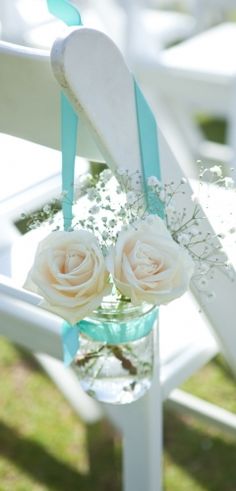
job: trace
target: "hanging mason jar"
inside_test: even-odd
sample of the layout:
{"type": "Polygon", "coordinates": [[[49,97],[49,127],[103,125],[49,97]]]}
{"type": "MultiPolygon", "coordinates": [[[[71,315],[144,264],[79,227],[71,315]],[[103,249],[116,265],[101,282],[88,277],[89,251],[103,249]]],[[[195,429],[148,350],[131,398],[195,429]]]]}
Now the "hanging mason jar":
{"type": "Polygon", "coordinates": [[[131,403],[139,398],[150,388],[153,374],[155,341],[154,343],[155,328],[153,329],[157,316],[158,308],[149,305],[133,306],[130,302],[116,301],[104,301],[99,309],[93,312],[90,318],[80,322],[79,349],[74,361],[74,366],[79,378],[82,388],[91,396],[100,401],[115,404],[131,403]]]}

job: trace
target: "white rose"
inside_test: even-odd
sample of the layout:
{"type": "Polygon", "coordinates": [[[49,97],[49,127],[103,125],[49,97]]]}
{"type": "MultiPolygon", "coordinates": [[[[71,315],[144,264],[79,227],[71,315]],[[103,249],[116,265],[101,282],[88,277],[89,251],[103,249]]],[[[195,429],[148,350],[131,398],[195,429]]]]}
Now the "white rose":
{"type": "Polygon", "coordinates": [[[137,304],[145,302],[155,305],[165,304],[182,295],[187,289],[194,269],[193,262],[189,255],[173,240],[164,223],[158,216],[150,216],[144,221],[139,221],[127,230],[120,232],[115,247],[111,251],[107,258],[107,266],[113,277],[115,283],[120,292],[131,299],[132,303],[137,304]]]}
{"type": "Polygon", "coordinates": [[[61,231],[53,232],[40,242],[37,250],[33,266],[29,274],[24,287],[43,296],[42,307],[61,316],[70,323],[74,324],[85,317],[101,304],[103,296],[109,293],[111,288],[108,282],[109,274],[106,268],[104,258],[96,238],[91,233],[81,230],[80,231],[64,232],[61,231]]]}

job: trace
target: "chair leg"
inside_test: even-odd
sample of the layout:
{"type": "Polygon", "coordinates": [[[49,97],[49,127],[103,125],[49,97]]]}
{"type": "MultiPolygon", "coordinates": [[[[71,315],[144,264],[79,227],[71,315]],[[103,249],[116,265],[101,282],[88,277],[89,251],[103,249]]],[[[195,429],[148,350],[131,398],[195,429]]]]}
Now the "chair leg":
{"type": "Polygon", "coordinates": [[[190,394],[176,388],[170,395],[165,403],[168,408],[178,413],[187,415],[192,416],[196,418],[205,422],[215,428],[222,430],[225,434],[229,434],[231,437],[236,435],[236,414],[235,414],[190,394]]]}
{"type": "Polygon", "coordinates": [[[94,423],[101,419],[103,415],[101,408],[98,403],[91,398],[84,392],[80,386],[79,381],[74,371],[70,368],[66,368],[60,361],[43,354],[34,354],[37,360],[48,375],[55,384],[66,399],[82,420],[88,424],[94,423]]]}
{"type": "Polygon", "coordinates": [[[162,401],[160,385],[160,377],[159,364],[157,364],[151,389],[146,395],[137,401],[129,405],[121,406],[103,405],[104,411],[111,421],[120,429],[123,436],[123,491],[162,491],[162,401]]]}
{"type": "Polygon", "coordinates": [[[127,408],[127,419],[130,423],[126,427],[123,439],[123,475],[124,491],[162,491],[162,406],[160,393],[160,389],[154,384],[148,395],[136,403],[127,408]]]}

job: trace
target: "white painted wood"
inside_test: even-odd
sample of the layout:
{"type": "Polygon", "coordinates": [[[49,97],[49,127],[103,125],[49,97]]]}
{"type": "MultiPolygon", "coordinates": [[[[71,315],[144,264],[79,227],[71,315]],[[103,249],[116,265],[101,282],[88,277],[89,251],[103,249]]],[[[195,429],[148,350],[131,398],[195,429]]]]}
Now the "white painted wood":
{"type": "MultiPolygon", "coordinates": [[[[1,67],[0,86],[0,134],[0,151],[1,155],[0,164],[1,181],[0,188],[0,216],[8,217],[12,220],[18,219],[21,213],[27,213],[41,206],[46,202],[60,193],[61,185],[61,155],[59,151],[60,145],[60,90],[53,76],[50,64],[49,52],[37,49],[28,48],[0,41],[0,63],[1,67]]],[[[80,155],[84,153],[92,160],[102,160],[93,141],[84,126],[80,123],[80,130],[78,140],[78,147],[80,155]]],[[[77,160],[76,167],[76,175],[85,171],[87,165],[84,160],[77,160]]]]}
{"type": "Polygon", "coordinates": [[[0,217],[0,228],[1,232],[0,241],[0,272],[5,275],[11,275],[11,244],[16,241],[19,236],[17,229],[4,217],[0,217]]]}
{"type": "MultiPolygon", "coordinates": [[[[176,101],[183,106],[183,113],[187,105],[188,109],[186,116],[191,116],[190,123],[194,112],[208,112],[212,115],[226,118],[229,124],[228,142],[233,150],[235,149],[234,113],[231,108],[234,107],[235,91],[236,67],[233,47],[236,39],[236,28],[235,23],[224,23],[198,35],[169,49],[165,50],[153,57],[143,55],[143,53],[137,54],[134,46],[133,51],[132,68],[142,86],[153,93],[153,98],[156,90],[158,96],[164,94],[167,106],[172,107],[172,103],[176,101]]],[[[236,157],[234,153],[231,165],[235,168],[236,157]]],[[[197,145],[194,154],[199,156],[197,145]]]]}
{"type": "Polygon", "coordinates": [[[90,424],[95,423],[103,417],[103,412],[101,406],[84,392],[79,383],[75,372],[70,368],[66,369],[61,361],[44,354],[36,354],[36,358],[42,367],[50,377],[72,407],[85,423],[90,424]]]}
{"type": "Polygon", "coordinates": [[[73,28],[54,43],[51,54],[52,64],[55,75],[68,97],[72,102],[79,114],[82,121],[86,120],[94,139],[112,170],[116,170],[120,167],[134,169],[141,168],[138,139],[138,133],[134,92],[134,81],[120,52],[112,41],[104,33],[83,27],[73,28]],[[103,104],[106,99],[109,103],[103,104]]]}
{"type": "Polygon", "coordinates": [[[189,3],[189,7],[196,20],[196,26],[198,30],[205,30],[211,26],[219,24],[225,21],[230,18],[235,11],[235,0],[191,0],[189,3]]]}
{"type": "MultiPolygon", "coordinates": [[[[126,34],[126,43],[124,53],[126,59],[132,68],[132,60],[134,56],[140,56],[141,52],[145,57],[157,57],[159,52],[167,46],[187,38],[194,34],[195,25],[195,21],[194,17],[183,12],[164,9],[161,9],[160,5],[150,5],[150,2],[137,0],[116,0],[122,5],[127,17],[126,34]]],[[[114,38],[111,33],[112,40],[114,38]]]]}
{"type": "Polygon", "coordinates": [[[141,399],[129,405],[123,406],[102,405],[106,412],[113,422],[114,421],[123,434],[123,487],[124,491],[141,491],[145,490],[152,491],[162,491],[162,409],[159,396],[160,392],[160,376],[159,339],[158,328],[156,334],[156,362],[152,387],[141,399]]]}
{"type": "MultiPolygon", "coordinates": [[[[60,89],[53,76],[50,64],[50,59],[48,51],[20,46],[10,43],[0,41],[0,63],[1,67],[0,88],[0,132],[25,139],[30,141],[56,149],[60,149],[60,89]]],[[[86,128],[81,123],[78,139],[78,151],[80,156],[85,156],[91,160],[102,160],[98,151],[86,128]]]]}
{"type": "MultiPolygon", "coordinates": [[[[140,169],[139,148],[137,130],[137,124],[135,120],[135,108],[131,75],[115,45],[105,35],[87,28],[72,28],[68,34],[56,41],[52,49],[52,62],[55,74],[72,102],[91,131],[112,170],[123,167],[125,162],[132,173],[140,169]],[[134,139],[129,138],[131,133],[134,139]],[[122,145],[125,139],[126,144],[122,145]]],[[[220,271],[212,283],[212,288],[216,293],[216,298],[210,303],[203,303],[201,295],[193,286],[193,291],[204,313],[211,323],[213,329],[221,339],[222,327],[232,334],[235,325],[236,311],[235,297],[236,293],[236,282],[233,283],[220,271]],[[222,291],[226,292],[223,302],[218,302],[222,295],[222,291]],[[227,319],[227,327],[225,327],[225,319],[227,319]]],[[[172,153],[161,132],[159,130],[159,138],[162,172],[164,182],[169,182],[173,180],[177,182],[181,181],[182,173],[172,153]]],[[[192,191],[189,185],[188,192],[176,203],[181,207],[185,206],[189,209],[192,191]]],[[[232,349],[229,340],[224,345],[224,353],[228,353],[227,359],[232,365],[232,370],[236,369],[231,356],[232,349]]],[[[202,226],[202,230],[212,231],[209,217],[202,226]]]]}
{"type": "Polygon", "coordinates": [[[0,302],[1,318],[1,335],[5,336],[10,340],[24,347],[33,352],[45,353],[56,358],[61,359],[62,353],[60,339],[60,334],[62,323],[61,319],[50,315],[49,313],[38,307],[9,296],[10,295],[1,294],[0,302]]]}
{"type": "Polygon", "coordinates": [[[198,419],[203,421],[209,425],[220,428],[222,431],[230,436],[236,436],[236,415],[226,410],[190,394],[176,388],[170,395],[166,402],[166,406],[170,409],[175,411],[182,415],[183,413],[193,417],[197,417],[198,419]]]}

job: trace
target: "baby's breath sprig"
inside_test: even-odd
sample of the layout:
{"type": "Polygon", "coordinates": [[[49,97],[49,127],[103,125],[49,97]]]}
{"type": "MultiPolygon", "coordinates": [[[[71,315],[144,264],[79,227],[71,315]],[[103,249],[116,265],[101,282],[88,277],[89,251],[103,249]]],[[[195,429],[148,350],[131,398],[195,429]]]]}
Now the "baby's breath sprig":
{"type": "Polygon", "coordinates": [[[32,213],[28,214],[24,213],[21,214],[21,219],[25,221],[27,231],[36,229],[43,224],[48,225],[54,230],[59,228],[57,221],[55,217],[61,209],[62,201],[64,198],[64,194],[63,193],[57,198],[53,199],[42,207],[40,210],[37,210],[32,213]]]}
{"type": "MultiPolygon", "coordinates": [[[[163,207],[166,226],[175,242],[187,251],[194,261],[195,267],[194,281],[197,288],[206,299],[210,300],[214,298],[214,292],[210,291],[210,282],[213,278],[217,269],[221,269],[231,281],[235,281],[235,270],[228,261],[221,243],[230,236],[235,242],[236,232],[236,227],[232,226],[224,233],[215,233],[205,229],[204,224],[206,217],[200,205],[200,196],[202,188],[210,202],[210,192],[206,191],[206,180],[215,186],[219,186],[236,192],[232,178],[223,176],[222,167],[215,165],[209,168],[203,167],[200,172],[199,187],[197,194],[193,193],[188,208],[177,205],[178,198],[188,193],[187,186],[187,179],[182,177],[179,182],[162,183],[154,176],[149,177],[144,187],[140,172],[131,173],[126,169],[120,169],[115,176],[109,169],[103,170],[98,176],[86,175],[81,179],[75,190],[76,199],[73,208],[73,218],[72,229],[82,228],[93,233],[97,238],[105,256],[110,246],[115,244],[117,237],[121,230],[125,230],[137,222],[137,218],[145,219],[150,213],[147,207],[146,195],[143,190],[145,188],[149,198],[156,203],[157,215],[159,204],[163,207]]],[[[45,220],[54,229],[62,229],[62,220],[61,216],[55,218],[55,214],[61,207],[62,200],[66,200],[66,195],[62,194],[59,198],[44,206],[42,210],[31,215],[28,222],[28,229],[36,228],[45,220]]]]}
{"type": "MultiPolygon", "coordinates": [[[[209,290],[210,286],[210,280],[214,279],[215,274],[218,269],[224,272],[231,281],[235,281],[235,270],[229,262],[221,244],[219,240],[234,236],[234,243],[236,243],[236,227],[230,227],[226,234],[217,233],[205,231],[204,222],[207,219],[200,205],[200,195],[201,187],[204,187],[205,193],[207,188],[205,179],[211,184],[229,189],[234,192],[236,191],[233,179],[223,176],[222,167],[215,165],[209,168],[205,168],[201,170],[199,185],[199,193],[192,195],[192,207],[177,209],[176,202],[177,195],[186,194],[187,190],[185,189],[187,182],[186,178],[182,178],[178,184],[172,182],[164,184],[160,182],[153,176],[147,182],[149,190],[156,195],[159,200],[161,200],[164,206],[164,218],[168,229],[173,239],[182,247],[186,249],[194,261],[195,265],[195,272],[193,279],[195,285],[201,293],[209,301],[214,299],[214,292],[209,290]]],[[[207,193],[207,200],[211,199],[210,187],[207,193]]]]}

